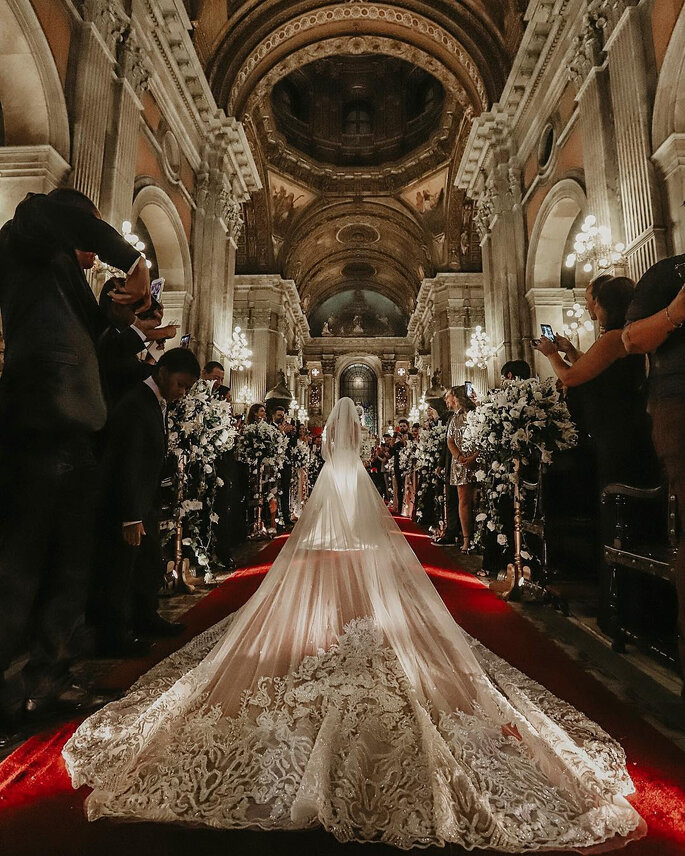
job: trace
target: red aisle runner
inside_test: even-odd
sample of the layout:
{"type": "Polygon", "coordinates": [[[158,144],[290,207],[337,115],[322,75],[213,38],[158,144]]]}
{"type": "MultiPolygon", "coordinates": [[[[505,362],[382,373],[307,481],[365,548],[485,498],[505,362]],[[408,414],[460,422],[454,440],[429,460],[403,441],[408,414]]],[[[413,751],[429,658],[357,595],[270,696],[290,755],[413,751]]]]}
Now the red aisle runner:
{"type": "MultiPolygon", "coordinates": [[[[672,856],[685,853],[685,755],[567,657],[563,651],[511,607],[495,598],[475,577],[458,569],[453,562],[409,521],[400,518],[399,523],[456,621],[470,634],[525,673],[596,720],[624,746],[637,792],[631,801],[649,823],[649,837],[626,846],[626,856],[672,856]]],[[[88,824],[82,811],[87,789],[73,790],[61,759],[61,748],[78,723],[71,722],[32,738],[0,764],[0,855],[7,856],[42,854],[46,856],[125,856],[143,853],[147,856],[190,856],[286,854],[390,854],[391,848],[372,845],[341,845],[322,831],[279,833],[193,829],[151,823],[117,823],[104,819],[88,824]]],[[[254,592],[284,542],[282,537],[260,552],[262,564],[242,569],[185,614],[186,632],[182,637],[155,645],[153,658],[124,662],[109,675],[108,686],[127,688],[138,676],[188,640],[243,604],[254,592]]],[[[420,853],[462,854],[461,848],[434,849],[420,853]]]]}

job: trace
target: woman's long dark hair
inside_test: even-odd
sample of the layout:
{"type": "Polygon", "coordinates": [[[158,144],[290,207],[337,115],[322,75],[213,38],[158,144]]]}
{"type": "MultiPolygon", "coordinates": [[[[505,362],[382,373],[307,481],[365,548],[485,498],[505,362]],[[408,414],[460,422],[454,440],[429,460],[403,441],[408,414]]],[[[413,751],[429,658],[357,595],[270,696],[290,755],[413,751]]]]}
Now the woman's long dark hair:
{"type": "Polygon", "coordinates": [[[596,300],[606,314],[606,321],[604,327],[605,331],[621,329],[625,326],[626,314],[634,295],[635,285],[634,281],[628,277],[620,276],[615,276],[601,282],[594,295],[596,300]]]}
{"type": "Polygon", "coordinates": [[[251,405],[248,412],[246,422],[247,425],[254,424],[257,420],[257,414],[260,408],[266,407],[262,403],[256,402],[251,405]]]}
{"type": "Polygon", "coordinates": [[[461,406],[462,410],[468,413],[468,412],[476,409],[476,406],[472,400],[467,394],[465,385],[459,385],[451,388],[452,395],[455,397],[461,406]]]}

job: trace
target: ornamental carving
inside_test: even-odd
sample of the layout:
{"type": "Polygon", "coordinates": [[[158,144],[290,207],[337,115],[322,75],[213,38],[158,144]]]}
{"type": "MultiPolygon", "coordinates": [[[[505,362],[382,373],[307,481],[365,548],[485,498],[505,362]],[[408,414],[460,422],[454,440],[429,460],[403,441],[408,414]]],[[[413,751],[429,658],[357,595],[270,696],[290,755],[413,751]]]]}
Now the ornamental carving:
{"type": "Polygon", "coordinates": [[[84,19],[93,23],[102,37],[109,50],[113,53],[117,44],[121,42],[129,26],[129,20],[119,0],[87,0],[84,11],[84,19]]]}
{"type": "Polygon", "coordinates": [[[133,31],[129,31],[122,43],[119,55],[120,76],[129,82],[135,93],[140,95],[149,88],[151,72],[148,66],[145,54],[138,42],[133,31]]]}
{"type": "Polygon", "coordinates": [[[568,74],[575,87],[579,90],[586,80],[592,68],[601,64],[603,48],[603,31],[607,25],[607,18],[600,10],[586,12],[584,16],[582,30],[573,43],[570,58],[568,62],[568,74]]]}
{"type": "Polygon", "coordinates": [[[322,358],[321,363],[323,375],[333,375],[335,372],[336,362],[335,358],[322,358]]]}
{"type": "Polygon", "coordinates": [[[382,360],[381,363],[382,371],[384,375],[392,375],[394,376],[396,364],[396,360],[382,360]]]}
{"type": "Polygon", "coordinates": [[[241,235],[244,227],[244,220],[242,212],[242,206],[229,191],[223,190],[219,195],[221,210],[221,216],[232,238],[237,241],[241,235]]]}
{"type": "MultiPolygon", "coordinates": [[[[254,50],[237,75],[228,100],[228,112],[234,114],[240,91],[257,67],[273,49],[279,47],[293,37],[300,37],[307,31],[338,22],[351,21],[381,21],[409,31],[408,42],[417,33],[441,44],[456,60],[466,72],[478,95],[482,109],[488,109],[488,98],[483,81],[473,60],[452,36],[434,23],[418,15],[393,7],[360,3],[347,4],[321,9],[293,20],[272,33],[254,50]]],[[[364,36],[355,36],[355,42],[363,43],[364,36]]],[[[367,49],[362,45],[359,53],[367,49]]]]}

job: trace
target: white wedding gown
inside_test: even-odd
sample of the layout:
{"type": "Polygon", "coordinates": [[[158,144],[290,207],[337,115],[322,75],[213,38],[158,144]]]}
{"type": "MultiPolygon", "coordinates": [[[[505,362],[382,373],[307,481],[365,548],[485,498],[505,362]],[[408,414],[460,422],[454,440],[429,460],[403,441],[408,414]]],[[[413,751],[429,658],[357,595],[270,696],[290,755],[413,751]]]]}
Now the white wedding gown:
{"type": "Polygon", "coordinates": [[[124,697],[85,720],[63,751],[74,788],[87,783],[93,790],[86,802],[89,820],[104,816],[226,828],[299,829],[321,825],[342,841],[380,841],[405,849],[449,842],[509,852],[615,846],[644,833],[644,822],[623,796],[633,791],[621,747],[598,726],[470,638],[455,623],[365,471],[359,457],[360,427],[353,401],[342,398],[327,421],[323,450],[326,462],[298,524],[254,596],[244,606],[145,674],[124,697]]]}

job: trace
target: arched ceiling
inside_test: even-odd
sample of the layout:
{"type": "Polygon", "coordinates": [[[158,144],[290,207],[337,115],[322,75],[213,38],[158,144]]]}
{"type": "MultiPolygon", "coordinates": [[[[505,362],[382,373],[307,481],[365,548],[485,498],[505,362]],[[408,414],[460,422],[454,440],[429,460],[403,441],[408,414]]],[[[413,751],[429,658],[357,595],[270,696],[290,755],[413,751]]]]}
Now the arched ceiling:
{"type": "Polygon", "coordinates": [[[474,270],[481,264],[470,206],[450,180],[474,118],[499,97],[522,34],[525,0],[403,0],[396,2],[289,0],[186,0],[195,28],[195,43],[218,103],[244,123],[265,186],[246,207],[246,230],[237,258],[241,272],[278,272],[295,281],[308,313],[337,293],[359,290],[374,291],[390,300],[408,317],[423,277],[441,270],[474,270]]]}

